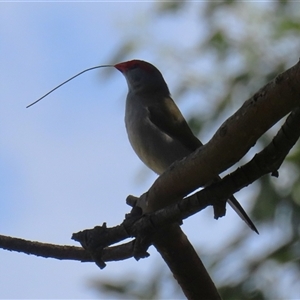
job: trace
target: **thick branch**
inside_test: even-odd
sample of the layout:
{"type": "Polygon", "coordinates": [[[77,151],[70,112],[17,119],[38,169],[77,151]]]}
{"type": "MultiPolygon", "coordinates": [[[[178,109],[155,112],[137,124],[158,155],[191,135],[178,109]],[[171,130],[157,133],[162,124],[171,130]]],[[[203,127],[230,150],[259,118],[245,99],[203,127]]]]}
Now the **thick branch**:
{"type": "Polygon", "coordinates": [[[223,124],[209,142],[186,158],[179,162],[174,163],[170,168],[157,179],[149,190],[142,198],[138,204],[145,212],[153,211],[166,206],[185,196],[197,188],[204,185],[212,180],[217,175],[231,166],[242,158],[254,144],[259,137],[289,112],[300,104],[300,65],[299,61],[296,65],[279,75],[243,104],[241,108],[223,124]]]}
{"type": "Polygon", "coordinates": [[[177,224],[174,224],[160,231],[155,236],[154,234],[153,244],[169,267],[173,275],[182,289],[187,299],[201,299],[222,300],[211,278],[202,262],[190,242],[177,224]]]}

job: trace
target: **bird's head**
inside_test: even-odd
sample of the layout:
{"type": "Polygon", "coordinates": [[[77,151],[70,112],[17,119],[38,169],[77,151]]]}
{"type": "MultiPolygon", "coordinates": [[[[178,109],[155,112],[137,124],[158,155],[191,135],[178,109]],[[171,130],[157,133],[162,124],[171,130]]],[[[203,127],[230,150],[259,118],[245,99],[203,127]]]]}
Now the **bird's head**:
{"type": "Polygon", "coordinates": [[[167,85],[160,71],[156,67],[149,63],[141,60],[132,60],[125,62],[119,63],[113,66],[117,69],[124,75],[127,81],[129,92],[138,93],[147,93],[162,94],[169,97],[169,90],[167,85]]]}

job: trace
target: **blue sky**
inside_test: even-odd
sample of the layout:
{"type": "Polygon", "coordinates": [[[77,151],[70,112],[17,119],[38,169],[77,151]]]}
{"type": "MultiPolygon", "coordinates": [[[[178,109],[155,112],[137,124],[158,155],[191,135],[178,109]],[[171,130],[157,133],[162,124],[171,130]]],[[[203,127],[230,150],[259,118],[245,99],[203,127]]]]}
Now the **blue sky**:
{"type": "MultiPolygon", "coordinates": [[[[29,109],[25,107],[63,81],[84,69],[101,64],[116,63],[110,61],[122,39],[135,34],[130,27],[126,27],[132,17],[145,14],[150,3],[89,3],[46,3],[0,3],[0,99],[1,103],[0,118],[0,222],[1,234],[50,243],[78,245],[70,240],[71,233],[106,222],[111,226],[120,223],[129,209],[124,202],[128,194],[139,195],[146,191],[156,176],[144,168],[129,145],[124,127],[124,108],[127,89],[126,82],[118,71],[96,70],[85,74],[69,83],[29,109]]],[[[95,298],[100,296],[88,288],[88,280],[98,278],[117,278],[134,274],[144,275],[151,271],[151,266],[161,260],[153,249],[150,258],[137,262],[133,260],[108,264],[107,268],[100,271],[95,265],[46,259],[0,250],[0,265],[1,298],[95,298]]],[[[201,240],[195,228],[199,228],[199,218],[195,217],[187,221],[184,228],[193,242],[205,249],[216,249],[222,238],[212,240],[214,230],[227,235],[236,229],[238,218],[229,210],[228,217],[217,222],[212,219],[212,212],[209,210],[201,214],[201,219],[210,229],[208,234],[202,233],[201,240]]],[[[154,62],[150,50],[127,59],[138,58],[154,62]]],[[[192,33],[181,37],[182,42],[190,43],[192,33]]],[[[163,73],[164,69],[156,64],[163,73]]]]}

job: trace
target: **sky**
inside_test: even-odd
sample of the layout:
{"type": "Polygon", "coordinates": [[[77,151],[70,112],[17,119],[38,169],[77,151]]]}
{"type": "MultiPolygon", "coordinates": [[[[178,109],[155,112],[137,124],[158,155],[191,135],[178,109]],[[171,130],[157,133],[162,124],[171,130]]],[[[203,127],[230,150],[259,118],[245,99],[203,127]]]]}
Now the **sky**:
{"type": "MultiPolygon", "coordinates": [[[[110,61],[121,40],[136,33],[127,31],[126,25],[133,16],[145,14],[151,3],[91,2],[68,3],[64,2],[23,3],[1,2],[0,7],[0,125],[0,234],[49,243],[79,245],[70,239],[72,233],[107,222],[110,227],[120,223],[130,208],[124,203],[127,195],[132,194],[137,196],[146,191],[157,176],[146,169],[135,155],[128,142],[124,124],[124,110],[127,88],[125,78],[116,70],[100,69],[83,74],[30,108],[25,107],[68,78],[87,68],[102,64],[119,63],[110,61]]],[[[89,280],[96,279],[120,278],[134,274],[145,276],[151,272],[153,264],[162,263],[158,255],[152,248],[150,258],[136,262],[132,259],[116,263],[109,263],[104,270],[98,269],[94,264],[47,259],[0,250],[0,271],[1,298],[69,298],[79,299],[108,298],[106,294],[98,295],[89,285],[89,280]]],[[[201,214],[202,221],[210,228],[208,233],[202,232],[199,240],[199,218],[192,218],[185,222],[184,229],[195,244],[203,248],[217,249],[219,243],[235,230],[239,221],[230,210],[227,217],[217,222],[212,219],[212,210],[201,214]],[[212,240],[213,232],[219,231],[221,238],[212,240]]],[[[150,52],[145,51],[127,59],[139,58],[155,63],[150,52]]],[[[180,38],[189,44],[190,35],[186,34],[180,38]]],[[[164,73],[163,68],[156,65],[164,73]]]]}

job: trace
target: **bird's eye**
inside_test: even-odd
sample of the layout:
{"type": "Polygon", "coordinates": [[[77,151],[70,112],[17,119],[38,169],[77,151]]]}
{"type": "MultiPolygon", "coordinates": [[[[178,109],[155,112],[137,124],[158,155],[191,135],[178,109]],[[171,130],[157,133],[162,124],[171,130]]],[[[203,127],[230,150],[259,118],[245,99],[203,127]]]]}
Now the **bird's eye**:
{"type": "Polygon", "coordinates": [[[137,82],[141,81],[142,77],[140,73],[141,72],[133,72],[132,75],[132,79],[136,82],[137,82]]]}

